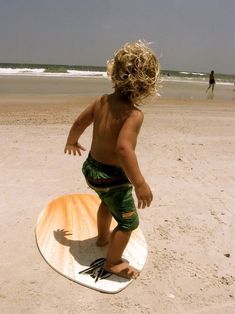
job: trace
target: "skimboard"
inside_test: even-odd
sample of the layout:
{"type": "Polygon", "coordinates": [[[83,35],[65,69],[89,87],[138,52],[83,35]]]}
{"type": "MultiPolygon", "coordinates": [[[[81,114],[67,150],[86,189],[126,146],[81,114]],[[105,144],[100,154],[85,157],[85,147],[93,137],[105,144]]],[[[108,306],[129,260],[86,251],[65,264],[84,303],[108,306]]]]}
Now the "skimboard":
{"type": "MultiPolygon", "coordinates": [[[[123,278],[105,271],[103,267],[107,251],[107,247],[96,247],[97,231],[97,227],[96,222],[97,212],[100,202],[99,198],[95,195],[91,194],[73,194],[62,196],[50,202],[46,208],[41,212],[38,218],[36,228],[36,239],[39,250],[48,264],[56,271],[67,278],[87,287],[107,293],[116,293],[127,287],[133,280],[123,278]]],[[[139,227],[133,231],[130,239],[122,257],[125,260],[132,266],[140,271],[143,269],[147,256],[147,245],[143,233],[139,227]]],[[[111,230],[115,228],[116,223],[113,219],[111,226],[111,230]]]]}

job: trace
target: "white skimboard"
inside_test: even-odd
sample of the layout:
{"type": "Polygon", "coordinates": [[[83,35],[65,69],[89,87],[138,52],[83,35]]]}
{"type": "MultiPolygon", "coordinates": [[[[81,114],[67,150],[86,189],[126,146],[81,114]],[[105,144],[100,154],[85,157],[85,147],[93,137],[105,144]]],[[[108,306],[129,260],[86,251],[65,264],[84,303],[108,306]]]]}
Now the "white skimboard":
{"type": "MultiPolygon", "coordinates": [[[[126,279],[107,272],[103,268],[107,250],[107,246],[101,247],[96,247],[97,231],[97,227],[96,222],[97,212],[100,202],[99,198],[95,195],[89,194],[74,194],[60,197],[52,201],[48,205],[39,215],[36,227],[36,239],[39,250],[46,261],[52,268],[62,275],[80,284],[93,289],[108,293],[116,293],[124,289],[131,283],[133,279],[126,279]]],[[[132,234],[129,242],[123,254],[122,258],[128,261],[130,265],[141,271],[143,269],[147,256],[147,245],[143,234],[140,228],[137,228],[132,234]]],[[[111,230],[115,228],[116,223],[113,219],[111,226],[111,230]]]]}

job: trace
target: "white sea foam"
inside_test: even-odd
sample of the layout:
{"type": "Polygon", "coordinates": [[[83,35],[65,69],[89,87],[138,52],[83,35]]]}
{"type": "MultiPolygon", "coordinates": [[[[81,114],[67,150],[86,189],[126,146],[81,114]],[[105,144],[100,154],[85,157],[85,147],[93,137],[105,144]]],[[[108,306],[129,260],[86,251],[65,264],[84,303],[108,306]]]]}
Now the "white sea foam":
{"type": "Polygon", "coordinates": [[[28,68],[0,68],[0,75],[39,75],[43,73],[44,73],[45,69],[43,68],[34,68],[36,69],[28,68]]]}
{"type": "MultiPolygon", "coordinates": [[[[190,77],[180,77],[174,76],[168,77],[164,76],[166,77],[162,77],[162,81],[180,83],[195,83],[204,84],[208,84],[208,82],[207,78],[203,77],[202,78],[196,77],[198,78],[190,77]]],[[[232,86],[235,84],[232,82],[226,82],[222,80],[216,80],[216,84],[219,85],[223,85],[232,86]]]]}
{"type": "Polygon", "coordinates": [[[106,72],[98,71],[87,71],[69,70],[66,72],[61,73],[59,72],[46,72],[44,68],[0,68],[0,75],[11,75],[22,76],[20,75],[27,76],[40,76],[67,77],[102,77],[107,78],[107,74],[106,72]]]}
{"type": "Polygon", "coordinates": [[[162,77],[163,82],[164,81],[180,83],[207,83],[207,79],[206,81],[205,78],[200,78],[196,77],[198,78],[190,77],[184,77],[173,76],[169,77],[162,77]]]}
{"type": "Polygon", "coordinates": [[[107,77],[107,73],[106,72],[96,71],[85,71],[71,70],[66,71],[69,73],[64,73],[66,74],[64,75],[69,74],[69,76],[82,77],[107,77]]]}
{"type": "Polygon", "coordinates": [[[179,73],[187,75],[192,75],[203,76],[207,75],[205,73],[195,72],[190,72],[183,71],[179,72],[179,73]]]}
{"type": "MultiPolygon", "coordinates": [[[[106,71],[71,70],[68,69],[66,72],[51,72],[44,68],[27,68],[29,67],[22,68],[0,67],[0,76],[25,76],[60,77],[65,77],[98,78],[108,78],[106,71]]],[[[181,71],[180,74],[184,74],[181,76],[176,76],[172,75],[168,76],[163,75],[162,78],[163,81],[181,82],[204,83],[208,83],[208,78],[205,73],[195,72],[191,72],[181,71]]],[[[230,81],[226,81],[217,77],[216,84],[221,85],[234,85],[234,80],[230,81]]]]}
{"type": "Polygon", "coordinates": [[[205,76],[205,74],[203,73],[196,72],[192,72],[193,75],[205,76]]]}

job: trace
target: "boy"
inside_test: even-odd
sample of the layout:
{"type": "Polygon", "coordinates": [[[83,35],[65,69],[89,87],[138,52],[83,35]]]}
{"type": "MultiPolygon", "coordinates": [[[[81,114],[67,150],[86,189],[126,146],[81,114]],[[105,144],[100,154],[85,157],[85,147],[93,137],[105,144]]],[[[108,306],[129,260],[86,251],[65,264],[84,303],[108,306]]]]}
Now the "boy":
{"type": "Polygon", "coordinates": [[[83,166],[83,173],[89,186],[96,191],[102,201],[98,210],[97,221],[98,234],[97,245],[103,246],[109,243],[106,261],[104,266],[105,270],[125,278],[137,278],[139,272],[121,258],[133,230],[138,227],[139,221],[132,194],[132,188],[134,187],[138,202],[138,208],[149,207],[153,197],[151,190],[140,170],[135,152],[137,139],[144,117],[142,112],[136,106],[141,100],[156,93],[156,87],[159,74],[159,66],[158,61],[152,52],[145,43],[140,41],[133,43],[127,43],[116,53],[114,59],[108,62],[108,72],[113,82],[115,90],[113,94],[100,96],[82,112],[74,123],[70,131],[65,148],[64,153],[80,154],[86,149],[78,141],[85,129],[93,122],[93,131],[92,142],[89,155],[83,166]],[[110,236],[110,227],[112,217],[119,223],[110,236]]]}

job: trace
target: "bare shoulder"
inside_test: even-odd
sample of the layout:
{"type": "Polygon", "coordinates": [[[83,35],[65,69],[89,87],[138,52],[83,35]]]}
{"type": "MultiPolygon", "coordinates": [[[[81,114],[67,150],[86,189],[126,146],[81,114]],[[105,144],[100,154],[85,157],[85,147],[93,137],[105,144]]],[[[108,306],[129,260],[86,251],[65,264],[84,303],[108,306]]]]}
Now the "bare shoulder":
{"type": "Polygon", "coordinates": [[[144,115],[142,111],[139,109],[134,107],[129,114],[123,125],[119,135],[120,139],[125,133],[125,136],[130,133],[131,134],[138,134],[140,130],[144,119],[144,115]]]}
{"type": "Polygon", "coordinates": [[[142,124],[144,119],[144,115],[142,111],[138,108],[134,107],[133,110],[131,110],[130,114],[127,120],[128,124],[130,122],[134,123],[138,125],[141,125],[142,124]]]}
{"type": "Polygon", "coordinates": [[[144,118],[144,114],[143,113],[139,108],[135,107],[134,107],[131,113],[132,116],[136,118],[143,119],[144,118]]]}
{"type": "Polygon", "coordinates": [[[99,110],[101,107],[105,102],[107,98],[107,96],[108,95],[104,94],[100,96],[98,96],[94,99],[92,103],[93,107],[95,110],[99,110]]]}

